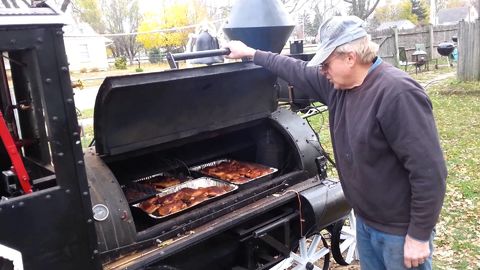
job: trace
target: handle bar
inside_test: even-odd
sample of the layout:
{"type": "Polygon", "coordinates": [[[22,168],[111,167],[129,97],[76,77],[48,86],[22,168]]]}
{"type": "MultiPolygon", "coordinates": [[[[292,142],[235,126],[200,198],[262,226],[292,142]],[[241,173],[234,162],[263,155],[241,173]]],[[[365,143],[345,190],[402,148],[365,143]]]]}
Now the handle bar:
{"type": "Polygon", "coordinates": [[[167,53],[166,57],[168,62],[171,69],[178,69],[178,65],[177,65],[176,61],[191,59],[207,57],[226,55],[230,54],[230,50],[227,48],[223,49],[208,50],[194,52],[184,53],[179,53],[175,54],[167,53]]]}

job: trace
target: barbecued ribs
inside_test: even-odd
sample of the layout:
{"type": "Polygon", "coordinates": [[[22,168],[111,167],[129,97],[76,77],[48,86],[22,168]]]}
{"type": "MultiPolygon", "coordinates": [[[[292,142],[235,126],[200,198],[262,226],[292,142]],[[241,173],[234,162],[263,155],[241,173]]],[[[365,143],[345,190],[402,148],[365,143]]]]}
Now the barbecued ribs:
{"type": "Polygon", "coordinates": [[[222,187],[216,186],[209,186],[211,187],[196,188],[198,189],[190,188],[183,188],[176,192],[160,197],[155,197],[144,201],[140,203],[139,207],[144,211],[149,214],[160,216],[164,216],[172,214],[182,210],[200,203],[206,200],[223,194],[231,190],[231,187],[227,186],[222,187]]]}
{"type": "Polygon", "coordinates": [[[246,182],[252,179],[260,177],[268,174],[272,172],[271,168],[261,166],[237,161],[223,161],[217,165],[206,167],[200,170],[204,174],[218,178],[224,180],[237,184],[241,184],[246,182]]]}

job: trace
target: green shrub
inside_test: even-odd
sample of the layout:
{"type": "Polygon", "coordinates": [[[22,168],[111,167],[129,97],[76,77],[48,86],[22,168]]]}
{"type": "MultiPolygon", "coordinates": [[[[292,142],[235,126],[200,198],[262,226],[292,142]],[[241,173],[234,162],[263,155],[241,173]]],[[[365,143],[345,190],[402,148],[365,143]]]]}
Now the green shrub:
{"type": "Polygon", "coordinates": [[[115,60],[115,61],[114,65],[116,69],[124,70],[127,69],[127,60],[125,56],[120,56],[122,57],[117,57],[115,60]]]}
{"type": "Polygon", "coordinates": [[[87,68],[81,68],[80,71],[80,73],[87,73],[87,68]]]}
{"type": "Polygon", "coordinates": [[[138,72],[143,72],[143,69],[141,68],[136,68],[135,71],[138,72]]]}
{"type": "Polygon", "coordinates": [[[95,67],[93,68],[92,69],[91,67],[90,72],[99,72],[99,68],[95,67]]]}
{"type": "Polygon", "coordinates": [[[161,54],[159,49],[157,48],[155,48],[149,51],[149,53],[148,58],[149,56],[149,62],[153,64],[159,63],[161,60],[161,54]]]}

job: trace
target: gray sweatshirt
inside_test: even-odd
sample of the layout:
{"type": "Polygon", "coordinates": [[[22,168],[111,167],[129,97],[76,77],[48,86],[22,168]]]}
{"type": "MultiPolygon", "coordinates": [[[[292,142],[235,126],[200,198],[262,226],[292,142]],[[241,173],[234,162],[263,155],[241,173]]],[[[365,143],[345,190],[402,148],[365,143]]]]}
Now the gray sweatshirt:
{"type": "Polygon", "coordinates": [[[447,172],[432,111],[432,104],[422,87],[404,72],[386,63],[382,63],[367,75],[362,85],[348,90],[335,90],[333,86],[319,71],[318,67],[307,67],[305,62],[288,57],[267,52],[257,51],[253,62],[264,67],[293,85],[297,91],[305,91],[310,97],[328,106],[331,135],[338,172],[346,198],[359,216],[369,225],[383,232],[399,235],[407,234],[416,239],[424,241],[428,240],[439,216],[445,193],[447,172]]]}

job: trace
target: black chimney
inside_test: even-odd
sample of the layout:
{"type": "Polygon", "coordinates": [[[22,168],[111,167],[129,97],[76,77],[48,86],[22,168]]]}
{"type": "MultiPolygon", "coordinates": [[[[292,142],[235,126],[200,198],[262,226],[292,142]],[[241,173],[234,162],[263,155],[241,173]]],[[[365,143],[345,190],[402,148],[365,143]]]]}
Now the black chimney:
{"type": "Polygon", "coordinates": [[[238,0],[233,6],[227,23],[223,29],[227,37],[231,40],[240,40],[252,48],[279,53],[280,53],[295,26],[280,1],[276,0],[238,0]]]}

